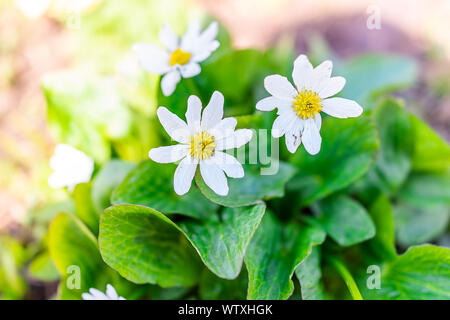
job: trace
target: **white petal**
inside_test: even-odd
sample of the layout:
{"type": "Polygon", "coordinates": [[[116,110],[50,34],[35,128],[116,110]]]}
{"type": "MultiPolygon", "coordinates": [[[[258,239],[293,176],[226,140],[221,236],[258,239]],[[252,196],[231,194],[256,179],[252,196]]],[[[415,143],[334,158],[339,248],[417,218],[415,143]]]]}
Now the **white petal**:
{"type": "Polygon", "coordinates": [[[324,99],[334,95],[341,91],[345,85],[346,81],[344,77],[336,76],[338,77],[333,77],[325,80],[320,83],[317,92],[321,99],[324,99]]]}
{"type": "Polygon", "coordinates": [[[228,177],[235,178],[242,178],[244,175],[244,171],[241,163],[234,157],[224,152],[219,151],[215,151],[214,158],[213,156],[213,161],[223,170],[228,177]]]}
{"type": "Polygon", "coordinates": [[[175,171],[174,178],[174,188],[175,192],[179,195],[183,195],[187,193],[191,186],[193,177],[194,177],[198,162],[194,159],[190,157],[185,157],[179,164],[175,171]]]}
{"type": "Polygon", "coordinates": [[[309,61],[306,55],[299,55],[294,62],[294,66],[293,70],[292,77],[296,86],[299,91],[303,90],[305,88],[310,88],[309,84],[312,78],[313,72],[313,66],[309,61]]]}
{"type": "Polygon", "coordinates": [[[148,72],[156,74],[164,74],[170,70],[169,61],[169,55],[166,51],[159,47],[151,44],[141,43],[137,43],[132,46],[132,50],[135,52],[142,67],[144,69],[148,72]]]}
{"type": "Polygon", "coordinates": [[[238,130],[237,130],[233,133],[222,138],[216,140],[216,150],[226,150],[235,148],[239,148],[244,145],[248,143],[251,139],[253,135],[253,131],[249,129],[240,129],[238,130]]]}
{"type": "Polygon", "coordinates": [[[291,124],[295,121],[297,117],[295,113],[291,112],[287,112],[281,113],[275,120],[273,123],[272,130],[272,135],[274,138],[278,138],[284,135],[289,129],[291,124]]]}
{"type": "Polygon", "coordinates": [[[334,117],[340,118],[357,117],[361,115],[364,109],[355,101],[338,97],[333,98],[325,99],[322,103],[323,106],[322,111],[334,117]]]}
{"type": "Polygon", "coordinates": [[[315,123],[313,119],[310,118],[305,121],[304,122],[304,129],[302,133],[302,139],[305,149],[309,154],[313,155],[317,154],[320,150],[321,144],[321,140],[320,132],[315,123]]]}
{"type": "Polygon", "coordinates": [[[213,40],[213,41],[203,44],[199,44],[197,48],[193,52],[193,54],[192,61],[196,62],[200,62],[208,58],[211,54],[213,52],[220,46],[220,44],[217,40],[213,40]]]}
{"type": "Polygon", "coordinates": [[[149,158],[156,162],[161,163],[170,163],[178,161],[188,155],[189,149],[189,145],[181,144],[177,144],[179,145],[165,146],[151,149],[149,152],[149,158]]]}
{"type": "Polygon", "coordinates": [[[93,288],[92,287],[89,291],[91,294],[93,298],[92,300],[109,300],[107,296],[104,293],[97,289],[93,288]]]}
{"type": "Polygon", "coordinates": [[[221,120],[214,128],[210,129],[209,128],[209,133],[213,135],[214,136],[216,140],[218,140],[229,135],[234,133],[235,128],[237,124],[237,120],[236,119],[232,117],[228,117],[221,120]]]}
{"type": "Polygon", "coordinates": [[[188,28],[186,32],[183,36],[181,40],[181,44],[180,46],[182,50],[187,51],[192,51],[194,45],[200,34],[201,28],[199,21],[195,20],[191,20],[189,24],[188,28]]]}
{"type": "Polygon", "coordinates": [[[301,132],[303,128],[303,127],[302,123],[304,121],[299,119],[299,123],[302,125],[292,126],[289,131],[286,132],[285,137],[286,146],[289,152],[291,153],[295,153],[301,143],[301,132]]]}
{"type": "Polygon", "coordinates": [[[314,121],[316,126],[319,130],[321,129],[322,119],[320,114],[316,114],[314,118],[314,121]]]}
{"type": "Polygon", "coordinates": [[[203,179],[206,184],[210,188],[217,194],[222,196],[226,196],[229,190],[227,180],[225,176],[224,171],[216,164],[211,161],[202,161],[200,164],[200,171],[203,179]]]}
{"type": "Polygon", "coordinates": [[[171,27],[168,23],[164,23],[162,28],[159,33],[159,37],[161,42],[165,47],[171,51],[177,50],[178,46],[178,38],[177,36],[171,27]]]}
{"type": "Polygon", "coordinates": [[[200,127],[201,114],[202,104],[200,99],[196,96],[195,95],[191,95],[188,99],[186,116],[187,124],[192,133],[197,132],[200,127]]]}
{"type": "Polygon", "coordinates": [[[162,91],[165,96],[169,96],[172,94],[181,78],[180,74],[178,70],[173,70],[164,75],[161,81],[161,87],[162,91]]]}
{"type": "Polygon", "coordinates": [[[107,284],[106,290],[106,294],[110,299],[117,300],[119,299],[119,297],[115,289],[109,284],[107,284]]]}
{"type": "Polygon", "coordinates": [[[157,114],[160,121],[165,130],[172,139],[178,142],[183,143],[190,143],[190,132],[185,122],[181,120],[178,116],[171,112],[165,107],[158,107],[157,114]]]}
{"type": "Polygon", "coordinates": [[[193,77],[197,75],[201,72],[201,68],[199,64],[195,62],[190,62],[186,64],[179,67],[183,78],[188,78],[193,77]]]}
{"type": "Polygon", "coordinates": [[[200,37],[200,41],[204,43],[213,41],[216,37],[218,33],[218,23],[215,21],[211,23],[210,24],[201,34],[200,37]]]}
{"type": "Polygon", "coordinates": [[[331,76],[333,66],[332,61],[328,60],[327,60],[323,62],[315,68],[314,69],[314,75],[318,78],[330,78],[331,76]]]}
{"type": "Polygon", "coordinates": [[[82,299],[85,300],[94,300],[94,297],[88,293],[82,293],[82,299]]]}
{"type": "Polygon", "coordinates": [[[201,124],[202,129],[205,130],[212,128],[217,125],[222,118],[223,114],[224,96],[219,91],[214,91],[209,103],[205,108],[202,115],[201,124]]]}
{"type": "Polygon", "coordinates": [[[259,101],[256,105],[256,109],[262,111],[271,111],[275,108],[277,108],[283,110],[290,108],[291,108],[292,104],[292,100],[291,102],[289,101],[276,98],[277,97],[270,96],[259,101]]]}
{"type": "Polygon", "coordinates": [[[264,80],[264,86],[269,93],[275,97],[280,99],[285,100],[292,102],[292,101],[298,93],[297,91],[288,80],[287,78],[279,75],[269,75],[264,80]]]}

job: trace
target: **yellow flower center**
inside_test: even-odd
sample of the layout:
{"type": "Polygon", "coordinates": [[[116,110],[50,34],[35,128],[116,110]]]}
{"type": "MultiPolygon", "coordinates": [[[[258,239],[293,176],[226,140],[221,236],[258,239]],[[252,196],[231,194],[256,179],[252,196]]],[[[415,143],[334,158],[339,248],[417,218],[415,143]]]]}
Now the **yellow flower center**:
{"type": "Polygon", "coordinates": [[[293,102],[293,106],[295,113],[296,111],[297,116],[303,119],[307,119],[311,117],[314,118],[315,114],[319,114],[322,108],[321,99],[317,93],[310,90],[304,90],[299,93],[296,97],[293,102]]]}
{"type": "Polygon", "coordinates": [[[186,64],[190,59],[191,58],[191,54],[182,50],[178,48],[171,54],[169,63],[171,67],[172,66],[177,64],[182,65],[186,64]]]}
{"type": "Polygon", "coordinates": [[[214,137],[206,132],[207,131],[203,131],[195,134],[191,136],[190,149],[190,153],[193,158],[200,160],[207,158],[209,159],[213,154],[216,146],[214,137]]]}

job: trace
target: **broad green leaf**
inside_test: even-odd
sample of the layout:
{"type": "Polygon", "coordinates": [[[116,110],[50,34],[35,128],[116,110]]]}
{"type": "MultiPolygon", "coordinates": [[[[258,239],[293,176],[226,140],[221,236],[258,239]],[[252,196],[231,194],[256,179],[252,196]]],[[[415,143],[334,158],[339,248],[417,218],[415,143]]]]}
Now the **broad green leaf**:
{"type": "Polygon", "coordinates": [[[248,299],[287,299],[293,292],[294,286],[291,280],[293,273],[300,263],[310,254],[313,245],[321,244],[325,239],[325,233],[320,227],[309,225],[299,225],[292,222],[287,224],[282,223],[276,219],[274,215],[268,212],[262,220],[261,224],[251,242],[247,251],[245,262],[249,276],[248,299]]]}
{"type": "Polygon", "coordinates": [[[342,92],[342,96],[349,99],[355,100],[367,107],[369,100],[375,96],[388,91],[392,91],[409,87],[413,84],[417,77],[417,65],[415,61],[405,56],[370,54],[365,54],[349,60],[342,64],[336,74],[343,76],[346,80],[346,84],[342,92]]]}
{"type": "Polygon", "coordinates": [[[450,147],[448,143],[444,141],[441,137],[426,124],[414,115],[410,115],[411,124],[413,128],[415,144],[413,158],[413,170],[423,172],[450,172],[450,147]]]}
{"type": "Polygon", "coordinates": [[[227,280],[219,278],[212,273],[206,270],[202,275],[199,286],[199,295],[201,299],[212,300],[245,300],[246,298],[248,282],[248,276],[245,267],[237,278],[233,280],[227,280]]]}
{"type": "Polygon", "coordinates": [[[43,281],[53,281],[59,279],[60,275],[53,261],[50,256],[49,252],[45,251],[34,258],[29,266],[29,272],[33,278],[43,281]]]}
{"type": "Polygon", "coordinates": [[[405,247],[416,244],[420,244],[434,239],[442,234],[446,231],[450,215],[450,178],[448,173],[439,175],[433,174],[416,173],[410,176],[407,182],[397,195],[398,202],[395,208],[395,220],[397,239],[400,244],[405,247]]]}
{"type": "Polygon", "coordinates": [[[322,139],[322,144],[320,153],[314,156],[310,155],[301,147],[293,157],[293,163],[298,167],[298,174],[289,182],[288,188],[299,191],[299,204],[305,205],[322,198],[347,186],[365,173],[368,169],[375,153],[378,148],[378,142],[376,128],[369,118],[364,116],[353,119],[343,119],[327,118],[323,123],[321,131],[322,139]]]}
{"type": "Polygon", "coordinates": [[[20,269],[26,260],[27,254],[25,249],[21,243],[18,240],[11,237],[4,236],[0,236],[0,299],[10,299],[15,300],[23,298],[26,292],[26,283],[20,273],[20,269]]]}
{"type": "Polygon", "coordinates": [[[99,171],[93,180],[92,185],[92,198],[95,208],[98,212],[102,212],[106,208],[110,206],[111,204],[110,198],[113,191],[122,181],[134,166],[133,164],[124,161],[118,160],[111,160],[99,171]]]}
{"type": "Polygon", "coordinates": [[[396,231],[396,235],[398,243],[405,247],[412,245],[421,244],[432,240],[444,233],[447,229],[450,216],[450,209],[448,205],[439,204],[419,205],[415,205],[404,202],[399,202],[396,206],[394,212],[394,218],[396,231]]]}
{"type": "Polygon", "coordinates": [[[153,208],[166,214],[182,214],[196,218],[206,218],[214,212],[217,206],[206,199],[194,185],[191,186],[191,190],[185,195],[179,196],[174,192],[173,183],[173,177],[176,166],[171,164],[159,164],[148,160],[139,164],[136,168],[132,170],[112,194],[111,201],[114,204],[134,204],[147,206],[153,208]]]}
{"type": "Polygon", "coordinates": [[[369,215],[364,207],[354,200],[344,195],[337,195],[325,199],[319,202],[319,209],[318,220],[330,237],[342,246],[350,246],[362,242],[371,238],[375,235],[375,227],[369,215]]]}
{"type": "Polygon", "coordinates": [[[203,194],[210,200],[223,206],[233,207],[246,206],[258,203],[260,200],[284,196],[284,186],[295,173],[295,168],[286,163],[278,162],[279,169],[274,175],[262,175],[262,170],[260,166],[252,165],[243,165],[245,174],[244,178],[238,179],[228,179],[229,193],[227,196],[219,196],[207,186],[203,180],[198,170],[195,179],[197,185],[203,194]]]}
{"type": "Polygon", "coordinates": [[[402,188],[397,195],[398,198],[409,203],[417,205],[437,204],[450,205],[450,173],[438,175],[436,174],[414,174],[410,176],[406,183],[402,188]]]}
{"type": "Polygon", "coordinates": [[[319,246],[313,246],[310,255],[299,265],[295,271],[295,273],[300,282],[302,299],[305,300],[324,300],[324,290],[322,282],[321,263],[321,251],[319,246]]]}
{"type": "Polygon", "coordinates": [[[371,249],[371,251],[378,259],[382,261],[394,258],[396,257],[395,240],[395,233],[393,211],[390,201],[385,195],[381,195],[374,201],[369,210],[371,218],[375,225],[376,233],[374,237],[367,242],[367,246],[371,249]]]}
{"type": "Polygon", "coordinates": [[[251,207],[225,208],[219,215],[211,217],[209,220],[203,221],[195,220],[182,223],[181,227],[197,250],[206,266],[214,273],[218,276],[225,279],[234,279],[239,275],[247,248],[250,240],[258,227],[265,212],[266,205],[262,203],[251,207]]]}
{"type": "Polygon", "coordinates": [[[431,245],[423,245],[409,248],[405,253],[389,264],[384,269],[381,284],[380,296],[385,299],[418,300],[432,300],[437,299],[450,300],[450,249],[431,245]]]}
{"type": "Polygon", "coordinates": [[[91,194],[91,183],[83,183],[77,185],[74,190],[72,195],[73,197],[76,209],[76,214],[81,221],[90,229],[92,233],[96,236],[98,235],[98,228],[99,224],[100,214],[94,207],[91,194]]]}
{"type": "Polygon", "coordinates": [[[368,173],[368,177],[372,183],[379,189],[385,192],[391,192],[397,190],[405,180],[411,168],[411,158],[413,150],[413,134],[408,115],[400,104],[391,97],[382,101],[373,111],[373,117],[377,127],[380,140],[380,147],[374,167],[368,173]]]}
{"type": "Polygon", "coordinates": [[[179,227],[161,213],[148,207],[133,205],[118,205],[108,208],[103,212],[100,226],[99,243],[102,256],[105,262],[127,279],[136,283],[146,283],[157,284],[162,287],[183,286],[192,286],[198,282],[201,269],[201,263],[195,251],[179,227]]]}
{"type": "Polygon", "coordinates": [[[96,239],[86,226],[75,216],[67,213],[59,213],[50,225],[48,243],[50,254],[58,270],[62,276],[62,279],[60,287],[62,298],[80,299],[82,293],[87,292],[89,288],[96,286],[96,277],[103,272],[104,265],[99,252],[96,239]],[[77,290],[77,282],[80,287],[77,290]]]}

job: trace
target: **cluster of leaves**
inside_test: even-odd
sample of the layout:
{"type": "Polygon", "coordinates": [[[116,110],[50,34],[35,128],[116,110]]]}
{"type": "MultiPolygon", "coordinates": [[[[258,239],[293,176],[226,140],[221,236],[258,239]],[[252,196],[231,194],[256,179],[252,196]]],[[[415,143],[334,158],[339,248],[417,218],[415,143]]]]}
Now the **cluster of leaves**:
{"type": "MultiPolygon", "coordinates": [[[[321,131],[323,142],[320,154],[312,157],[301,148],[291,156],[280,142],[279,169],[275,175],[260,175],[268,159],[256,159],[258,164],[244,164],[244,179],[229,179],[230,194],[225,197],[217,196],[197,177],[188,194],[180,197],[173,190],[174,164],[160,165],[144,158],[150,146],[171,144],[154,115],[155,106],[163,105],[183,118],[188,96],[196,93],[205,105],[214,90],[220,90],[225,96],[225,115],[238,118],[238,126],[269,130],[275,114],[255,112],[255,103],[264,96],[263,77],[275,73],[290,75],[295,53],[290,45],[282,44],[265,51],[231,49],[226,34],[221,34],[221,47],[203,66],[200,76],[180,82],[172,96],[164,97],[152,80],[144,75],[131,79],[132,87],[115,86],[109,79],[64,74],[46,78],[43,86],[48,104],[49,121],[58,138],[83,150],[96,159],[96,171],[92,182],[78,185],[71,195],[71,204],[53,219],[41,250],[30,266],[32,277],[45,281],[59,279],[59,298],[77,299],[92,286],[103,291],[108,282],[125,298],[175,299],[180,298],[218,299],[321,299],[363,298],[374,299],[450,299],[450,249],[430,244],[445,240],[450,212],[450,147],[425,123],[405,110],[402,102],[387,95],[407,87],[415,82],[416,64],[403,56],[365,55],[346,61],[335,61],[336,73],[346,77],[347,83],[342,95],[358,101],[365,109],[363,116],[353,119],[324,118],[321,131]],[[381,269],[380,289],[370,289],[368,268],[375,265],[381,269]],[[81,275],[80,288],[73,287],[73,275],[81,275]],[[140,106],[149,97],[150,108],[140,106]]],[[[258,137],[252,143],[276,147],[277,140],[258,137]]],[[[0,288],[11,277],[0,273],[0,288]]],[[[278,161],[272,153],[270,161],[278,161]]]]}
{"type": "MultiPolygon", "coordinates": [[[[355,119],[325,119],[322,127],[323,143],[321,153],[312,157],[302,150],[291,156],[281,149],[279,171],[274,175],[260,175],[263,164],[245,165],[245,178],[229,180],[230,194],[224,197],[213,194],[198,175],[189,193],[181,197],[174,193],[172,182],[175,165],[159,165],[148,159],[136,165],[117,159],[110,161],[99,170],[91,183],[78,185],[74,190],[75,214],[60,213],[51,224],[49,235],[49,252],[62,276],[60,292],[62,298],[77,298],[90,287],[102,288],[111,282],[121,295],[130,298],[168,298],[187,297],[207,299],[281,299],[296,298],[311,299],[348,298],[415,299],[450,299],[450,249],[427,244],[447,232],[450,198],[450,147],[431,129],[415,116],[407,112],[400,101],[385,96],[386,92],[412,82],[414,65],[406,58],[369,55],[343,63],[347,71],[347,95],[369,105],[363,116],[355,119]],[[381,267],[381,289],[369,290],[367,269],[371,264],[381,267]],[[73,265],[81,267],[81,289],[68,290],[68,268],[73,265]],[[293,294],[295,285],[300,285],[301,295],[293,294]],[[358,86],[358,91],[350,91],[355,82],[358,86]],[[368,83],[360,79],[373,77],[368,83]]],[[[158,96],[158,102],[181,116],[185,113],[187,97],[194,92],[206,103],[214,89],[221,88],[226,98],[225,113],[237,117],[239,125],[270,129],[271,117],[254,112],[255,101],[262,97],[262,76],[275,72],[283,73],[292,62],[289,48],[278,48],[262,52],[251,50],[230,50],[206,64],[198,77],[182,81],[171,97],[158,96]]],[[[161,126],[153,122],[152,129],[161,133],[158,139],[165,140],[161,126]]]]}

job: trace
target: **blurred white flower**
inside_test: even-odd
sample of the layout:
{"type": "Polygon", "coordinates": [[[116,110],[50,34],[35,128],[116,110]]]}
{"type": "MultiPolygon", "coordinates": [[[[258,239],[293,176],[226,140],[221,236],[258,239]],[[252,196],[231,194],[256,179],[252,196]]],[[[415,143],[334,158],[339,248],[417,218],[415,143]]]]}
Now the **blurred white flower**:
{"type": "Polygon", "coordinates": [[[338,97],[329,98],[342,90],[346,80],[342,77],[331,77],[332,69],[332,61],[326,60],[314,69],[305,55],[300,55],[295,61],[292,75],[296,88],[291,84],[287,78],[279,75],[271,75],[265,78],[264,87],[272,96],[262,99],[257,103],[256,108],[262,111],[270,111],[278,107],[278,116],[272,126],[272,136],[278,138],[285,135],[287,149],[292,153],[296,151],[302,141],[307,152],[314,155],[320,151],[321,143],[320,129],[321,125],[321,117],[320,112],[322,111],[333,117],[341,118],[356,117],[361,115],[363,111],[362,107],[355,101],[338,97]]]}
{"type": "Polygon", "coordinates": [[[181,78],[188,78],[193,77],[200,73],[201,69],[199,63],[208,58],[212,52],[216,50],[219,46],[219,42],[215,38],[218,32],[218,26],[217,22],[212,22],[202,33],[200,24],[196,21],[192,21],[185,34],[179,39],[172,29],[168,24],[165,23],[159,34],[160,41],[166,47],[164,49],[152,44],[142,43],[134,44],[132,48],[137,55],[143,68],[148,72],[160,75],[164,75],[161,81],[161,86],[163,94],[167,96],[172,94],[181,78]]]}
{"type": "Polygon", "coordinates": [[[51,1],[52,0],[15,0],[15,2],[18,7],[26,17],[31,18],[36,18],[40,16],[46,12],[50,5],[51,1]]]}
{"type": "Polygon", "coordinates": [[[109,284],[107,284],[106,289],[106,294],[97,289],[93,288],[89,289],[89,293],[83,293],[82,296],[83,300],[127,300],[124,298],[119,296],[114,288],[109,284]]]}
{"type": "Polygon", "coordinates": [[[223,112],[224,96],[216,90],[212,96],[210,101],[201,114],[202,106],[200,99],[194,95],[189,96],[186,116],[187,124],[174,114],[164,107],[158,108],[157,113],[160,121],[169,136],[180,144],[150,149],[149,156],[153,161],[161,163],[171,163],[181,160],[174,174],[174,190],[179,196],[188,192],[198,164],[200,168],[201,175],[205,183],[217,194],[223,196],[227,195],[229,190],[226,176],[233,178],[242,178],[244,174],[243,168],[236,158],[222,151],[241,147],[250,141],[252,137],[252,131],[248,129],[240,129],[235,131],[237,120],[231,117],[223,119],[223,112]]]}
{"type": "Polygon", "coordinates": [[[69,187],[67,188],[72,189],[79,183],[89,182],[94,168],[94,160],[85,154],[69,145],[64,144],[60,144],[56,146],[54,154],[50,160],[50,166],[54,171],[48,179],[49,187],[56,188],[69,187]]]}

